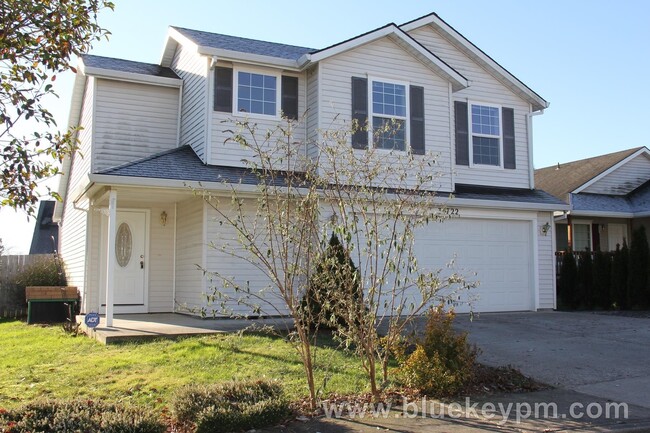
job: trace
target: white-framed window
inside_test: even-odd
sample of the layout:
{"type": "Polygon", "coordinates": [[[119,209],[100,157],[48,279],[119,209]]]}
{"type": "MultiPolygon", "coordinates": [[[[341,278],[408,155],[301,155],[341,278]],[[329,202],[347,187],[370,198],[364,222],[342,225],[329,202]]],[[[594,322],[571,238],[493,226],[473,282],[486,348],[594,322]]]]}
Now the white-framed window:
{"type": "Polygon", "coordinates": [[[264,116],[279,117],[280,95],[280,77],[274,74],[258,71],[235,69],[234,80],[235,95],[233,107],[233,114],[241,114],[243,113],[264,116]]]}
{"type": "Polygon", "coordinates": [[[473,165],[481,165],[499,167],[503,167],[503,156],[501,117],[501,106],[484,103],[469,103],[470,153],[473,165]]]}
{"type": "Polygon", "coordinates": [[[583,221],[574,221],[572,224],[572,237],[573,251],[578,252],[593,251],[592,243],[591,222],[583,221]]]}
{"type": "Polygon", "coordinates": [[[407,141],[409,108],[408,93],[408,84],[379,78],[369,78],[369,100],[371,124],[372,128],[369,128],[370,142],[378,149],[405,151],[407,141]]]}

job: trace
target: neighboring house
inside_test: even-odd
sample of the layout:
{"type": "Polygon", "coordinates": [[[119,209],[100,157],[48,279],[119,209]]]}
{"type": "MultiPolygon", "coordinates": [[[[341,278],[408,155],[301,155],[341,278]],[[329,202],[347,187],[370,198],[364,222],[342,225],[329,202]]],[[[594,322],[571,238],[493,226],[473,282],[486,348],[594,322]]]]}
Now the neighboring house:
{"type": "Polygon", "coordinates": [[[631,231],[641,224],[650,230],[650,151],[644,146],[590,158],[535,170],[535,182],[538,187],[569,204],[569,211],[555,213],[557,251],[565,251],[570,248],[574,251],[612,251],[625,240],[629,243],[631,231]]]}
{"type": "MultiPolygon", "coordinates": [[[[204,306],[209,283],[197,266],[228,272],[247,280],[254,289],[269,283],[257,269],[208,246],[209,242],[234,236],[214,221],[215,212],[185,186],[200,184],[215,194],[228,194],[224,180],[251,191],[256,181],[242,161],[248,156],[237,143],[227,142],[225,120],[250,116],[262,128],[278,124],[280,111],[289,117],[307,113],[305,122],[296,128],[296,137],[310,154],[310,141],[319,139],[320,130],[338,121],[349,124],[353,118],[373,125],[385,118],[394,118],[404,126],[405,134],[383,142],[397,152],[411,152],[423,159],[438,155],[436,171],[443,171],[440,190],[444,194],[454,193],[453,206],[459,208],[460,218],[427,227],[419,235],[420,264],[438,270],[456,253],[459,266],[477,272],[480,283],[477,311],[547,310],[556,306],[552,234],[541,229],[552,222],[553,211],[567,209],[562,202],[534,187],[532,160],[532,116],[545,110],[547,102],[433,13],[400,26],[391,24],[320,50],[173,27],[169,30],[160,65],[84,55],[78,68],[70,112],[70,125],[81,124],[79,151],[65,162],[60,192],[65,201],[56,210],[61,223],[61,251],[68,270],[70,283],[80,288],[83,296],[82,311],[105,310],[105,287],[114,287],[112,305],[116,313],[185,311],[184,306],[204,306]],[[116,230],[117,253],[109,259],[108,228],[116,230]]],[[[362,152],[374,144],[367,134],[356,134],[350,145],[362,152]]]]}
{"type": "Polygon", "coordinates": [[[32,240],[29,252],[29,254],[50,254],[56,252],[58,247],[59,229],[58,224],[53,221],[53,217],[55,209],[55,201],[51,200],[45,200],[40,202],[35,224],[32,240]]]}

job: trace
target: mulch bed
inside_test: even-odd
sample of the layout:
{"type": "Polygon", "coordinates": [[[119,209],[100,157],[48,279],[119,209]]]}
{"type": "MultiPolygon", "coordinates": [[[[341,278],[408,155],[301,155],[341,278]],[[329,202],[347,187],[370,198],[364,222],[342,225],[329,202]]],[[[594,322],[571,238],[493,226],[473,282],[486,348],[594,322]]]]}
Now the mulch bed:
{"type": "MultiPolygon", "coordinates": [[[[426,397],[448,400],[454,400],[455,398],[478,397],[502,394],[531,392],[553,388],[548,385],[537,381],[524,375],[512,366],[494,367],[476,363],[474,376],[461,391],[454,395],[432,396],[426,397]]],[[[330,394],[327,399],[322,401],[329,404],[359,406],[372,403],[373,399],[370,393],[351,395],[330,394]]],[[[380,399],[382,403],[390,403],[394,405],[400,405],[405,398],[411,402],[423,396],[418,391],[410,389],[384,391],[380,399]]],[[[314,412],[309,409],[309,402],[307,398],[296,403],[295,410],[304,417],[318,416],[323,414],[320,407],[314,412]]]]}

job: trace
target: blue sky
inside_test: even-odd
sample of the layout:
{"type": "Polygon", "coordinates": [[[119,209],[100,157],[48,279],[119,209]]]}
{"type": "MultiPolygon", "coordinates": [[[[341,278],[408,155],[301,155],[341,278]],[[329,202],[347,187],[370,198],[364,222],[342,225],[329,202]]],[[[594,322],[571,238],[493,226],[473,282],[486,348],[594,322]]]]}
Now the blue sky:
{"type": "MultiPolygon", "coordinates": [[[[641,0],[616,2],[551,0],[537,1],[506,0],[384,1],[334,0],[322,1],[254,0],[250,1],[156,0],[115,0],[116,8],[100,15],[100,24],[112,32],[110,40],[97,43],[91,53],[153,63],[159,62],[168,25],[172,25],[316,48],[322,48],[391,22],[398,24],[434,12],[548,101],[551,107],[534,119],[534,163],[536,168],[638,146],[649,146],[649,141],[639,126],[648,121],[647,105],[650,98],[650,82],[647,78],[650,67],[650,28],[648,21],[650,2],[641,0]]],[[[24,214],[3,208],[0,212],[0,237],[13,254],[25,253],[29,247],[33,222],[28,222],[24,214]]],[[[71,73],[56,79],[60,98],[51,101],[50,106],[60,125],[66,126],[73,78],[71,73]]]]}

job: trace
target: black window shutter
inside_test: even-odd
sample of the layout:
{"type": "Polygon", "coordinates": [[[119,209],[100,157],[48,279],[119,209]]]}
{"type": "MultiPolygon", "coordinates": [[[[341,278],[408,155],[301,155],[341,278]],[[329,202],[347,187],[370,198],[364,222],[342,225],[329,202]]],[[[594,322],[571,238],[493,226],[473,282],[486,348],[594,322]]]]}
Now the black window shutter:
{"type": "Polygon", "coordinates": [[[509,108],[503,107],[502,110],[503,143],[503,150],[504,154],[503,158],[504,164],[504,168],[509,169],[516,169],[515,146],[514,112],[513,108],[509,108]]]}
{"type": "Polygon", "coordinates": [[[215,84],[214,107],[214,111],[227,112],[232,112],[233,86],[233,71],[231,68],[219,67],[215,67],[215,84]]]}
{"type": "Polygon", "coordinates": [[[367,79],[359,77],[352,77],[352,89],[351,93],[352,99],[352,119],[357,121],[359,128],[352,136],[352,147],[356,149],[366,149],[368,146],[368,134],[366,129],[368,118],[368,106],[367,79]]]}
{"type": "Polygon", "coordinates": [[[424,101],[424,88],[420,86],[410,86],[410,145],[412,153],[422,155],[425,153],[425,136],[424,101]]]}
{"type": "Polygon", "coordinates": [[[298,78],[289,76],[281,76],[281,108],[285,117],[294,120],[298,120],[298,78]]]}
{"type": "Polygon", "coordinates": [[[456,101],[454,102],[455,118],[455,140],[456,144],[455,148],[456,152],[456,165],[469,165],[469,144],[468,121],[468,105],[466,102],[456,101]]]}

